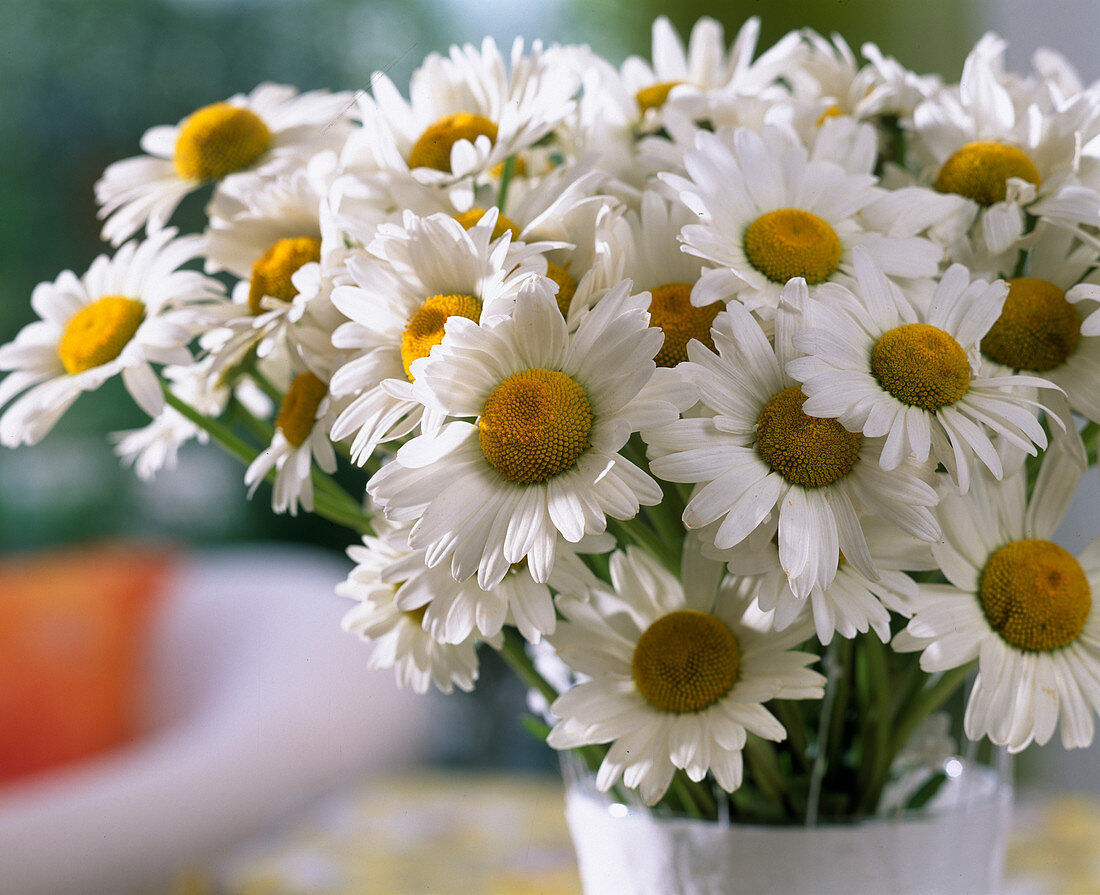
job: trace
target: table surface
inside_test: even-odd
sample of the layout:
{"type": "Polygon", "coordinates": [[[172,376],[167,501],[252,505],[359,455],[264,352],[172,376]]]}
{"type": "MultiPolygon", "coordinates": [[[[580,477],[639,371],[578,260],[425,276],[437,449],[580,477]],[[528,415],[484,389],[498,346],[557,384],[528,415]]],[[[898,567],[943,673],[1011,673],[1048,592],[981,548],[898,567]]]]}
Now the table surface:
{"type": "MultiPolygon", "coordinates": [[[[321,801],[276,832],[233,847],[210,867],[182,871],[166,895],[464,895],[580,895],[581,889],[563,813],[562,784],[542,778],[472,775],[434,771],[367,781],[355,789],[321,801]]],[[[1017,810],[1005,895],[1100,895],[1100,799],[1079,797],[1026,797],[1017,810]]]]}

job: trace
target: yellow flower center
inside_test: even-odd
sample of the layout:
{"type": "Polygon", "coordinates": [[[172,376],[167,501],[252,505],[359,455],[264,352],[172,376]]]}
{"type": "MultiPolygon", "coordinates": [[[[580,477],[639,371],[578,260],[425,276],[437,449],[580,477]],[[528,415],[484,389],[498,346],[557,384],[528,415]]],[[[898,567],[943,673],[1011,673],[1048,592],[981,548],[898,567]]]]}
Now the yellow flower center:
{"type": "Polygon", "coordinates": [[[1009,291],[1001,315],[980,343],[983,353],[994,361],[1013,368],[1041,372],[1060,366],[1076,351],[1080,340],[1081,315],[1077,308],[1066,300],[1064,291],[1049,281],[1032,278],[1017,278],[1009,281],[1009,291]]]}
{"type": "Polygon", "coordinates": [[[248,299],[250,312],[255,316],[263,311],[261,303],[264,295],[289,303],[297,296],[298,292],[290,277],[304,264],[320,261],[321,243],[319,239],[311,237],[282,238],[271,246],[253,263],[248,299]]]}
{"type": "Polygon", "coordinates": [[[653,706],[662,711],[674,713],[690,713],[704,710],[728,694],[738,679],[740,653],[737,639],[728,626],[715,616],[692,610],[681,610],[662,617],[652,624],[640,637],[634,650],[632,662],[633,679],[641,695],[653,706]]]}
{"type": "Polygon", "coordinates": [[[1060,546],[1046,540],[1022,540],[1012,542],[994,552],[989,558],[980,576],[978,597],[987,620],[1005,641],[1025,651],[1052,651],[1069,645],[1082,633],[1091,609],[1091,590],[1083,569],[1076,559],[1060,546]]]}
{"type": "Polygon", "coordinates": [[[1041,180],[1038,170],[1028,156],[1016,147],[990,142],[973,142],[964,145],[946,160],[935,181],[935,190],[958,194],[971,199],[984,206],[989,206],[1005,199],[1007,192],[1007,180],[1012,177],[1020,178],[1038,186],[1041,180]]]}
{"type": "Polygon", "coordinates": [[[660,329],[664,335],[664,342],[655,359],[658,366],[673,367],[687,359],[687,344],[692,338],[697,339],[713,352],[714,346],[709,329],[722,306],[718,301],[702,307],[695,307],[690,300],[692,285],[687,283],[668,283],[651,289],[650,326],[660,329]]]}
{"type": "Polygon", "coordinates": [[[283,399],[275,424],[292,446],[298,447],[304,443],[313,429],[318,409],[328,390],[325,382],[311,372],[305,372],[295,376],[283,399]]]}
{"type": "Polygon", "coordinates": [[[797,208],[784,208],[764,214],[753,222],[745,231],[743,242],[746,255],[752,266],[773,282],[784,284],[793,277],[802,277],[811,285],[825,281],[839,267],[842,251],[840,239],[828,223],[812,213],[797,208]]]}
{"type": "MultiPolygon", "coordinates": [[[[506,232],[511,232],[513,240],[518,234],[520,229],[515,223],[502,214],[498,214],[491,236],[494,241],[499,238],[506,232]]],[[[479,223],[486,213],[486,209],[478,208],[472,208],[453,217],[468,231],[479,223]]]]}
{"type": "Polygon", "coordinates": [[[763,407],[757,420],[757,448],[764,461],[790,483],[808,488],[819,487],[833,483],[849,473],[857,461],[862,442],[862,434],[849,432],[835,419],[811,417],[801,409],[806,399],[799,386],[790,386],[772,397],[763,407]]]}
{"type": "Polygon", "coordinates": [[[570,469],[588,446],[593,417],[590,403],[582,386],[565,373],[539,368],[532,368],[511,375],[499,383],[485,400],[478,422],[480,448],[487,461],[505,478],[523,484],[539,483],[570,469]]]}
{"type": "Polygon", "coordinates": [[[876,342],[871,351],[871,372],[880,385],[900,402],[932,412],[956,402],[968,392],[971,378],[970,363],[961,345],[948,333],[932,325],[915,323],[900,326],[886,332],[876,342]]]}
{"type": "Polygon", "coordinates": [[[491,143],[495,143],[498,131],[497,125],[481,115],[466,113],[455,113],[443,117],[429,126],[418,139],[410,152],[408,163],[410,168],[426,167],[447,173],[451,173],[451,150],[455,143],[461,140],[475,141],[478,136],[487,135],[491,143]]]}
{"type": "Polygon", "coordinates": [[[568,318],[569,309],[577,287],[576,282],[565,268],[552,262],[548,262],[546,276],[558,285],[558,291],[556,295],[556,301],[563,318],[568,318]]]}
{"type": "Polygon", "coordinates": [[[180,129],[175,148],[173,161],[179,175],[185,179],[216,180],[249,166],[269,149],[272,135],[265,123],[254,112],[226,103],[216,103],[199,109],[189,116],[180,129]]]}
{"type": "Polygon", "coordinates": [[[461,316],[476,322],[480,320],[482,300],[467,294],[433,295],[421,303],[409,318],[402,335],[401,352],[403,367],[410,382],[414,379],[410,367],[413,361],[429,355],[432,348],[441,343],[445,333],[444,327],[447,319],[453,316],[461,316]]]}
{"type": "Polygon", "coordinates": [[[673,80],[674,81],[659,82],[639,90],[636,94],[636,101],[643,114],[652,109],[659,109],[665,104],[672,89],[684,83],[683,81],[673,80]]]}
{"type": "MultiPolygon", "coordinates": [[[[519,178],[527,176],[527,163],[522,155],[515,155],[513,158],[512,177],[519,178]]],[[[489,174],[495,178],[500,179],[503,175],[506,164],[506,160],[496,164],[489,169],[489,174]]]]}
{"type": "Polygon", "coordinates": [[[829,118],[842,116],[846,114],[840,106],[834,103],[825,109],[816,120],[815,126],[820,128],[829,118]]]}
{"type": "Polygon", "coordinates": [[[145,315],[145,305],[138,300],[114,295],[99,298],[84,307],[71,317],[59,341],[58,354],[65,370],[71,374],[77,374],[104,364],[118,357],[137,331],[145,315]]]}
{"type": "Polygon", "coordinates": [[[404,612],[405,616],[409,618],[417,627],[423,627],[423,621],[431,601],[421,606],[404,612]]]}

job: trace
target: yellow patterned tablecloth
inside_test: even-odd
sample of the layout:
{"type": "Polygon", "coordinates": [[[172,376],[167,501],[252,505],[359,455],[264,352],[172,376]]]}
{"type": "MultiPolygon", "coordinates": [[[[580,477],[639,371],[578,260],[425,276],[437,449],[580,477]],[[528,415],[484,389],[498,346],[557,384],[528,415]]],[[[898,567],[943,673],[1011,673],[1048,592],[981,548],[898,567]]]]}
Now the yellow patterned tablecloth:
{"type": "MultiPolygon", "coordinates": [[[[283,831],[232,849],[212,870],[181,873],[170,895],[498,895],[580,895],[581,889],[563,813],[561,784],[548,780],[517,777],[453,775],[434,772],[367,782],[356,790],[328,799],[299,817],[283,831]]],[[[1017,812],[1017,830],[1009,853],[1007,895],[1100,895],[1100,800],[1069,798],[1025,800],[1017,812]]]]}

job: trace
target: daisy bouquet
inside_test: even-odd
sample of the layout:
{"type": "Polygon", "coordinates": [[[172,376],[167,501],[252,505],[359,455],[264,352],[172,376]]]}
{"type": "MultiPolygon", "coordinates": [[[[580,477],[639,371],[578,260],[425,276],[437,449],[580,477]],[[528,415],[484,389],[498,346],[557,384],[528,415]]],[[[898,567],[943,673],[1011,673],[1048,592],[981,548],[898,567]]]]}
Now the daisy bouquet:
{"type": "Polygon", "coordinates": [[[652,57],[614,66],[581,46],[462,46],[424,60],[405,98],[383,73],[357,93],[307,93],[267,84],[145,133],[141,155],[111,165],[95,188],[105,239],[118,248],[78,276],[68,271],[33,291],[36,320],[0,349],[0,441],[11,447],[38,442],[80,395],[118,375],[151,422],[116,437],[115,451],[144,478],[172,465],[184,442],[214,440],[245,464],[244,485],[278,513],[311,512],[347,528],[355,567],[337,591],[355,601],[343,626],[373,646],[368,663],[417,691],[474,688],[483,651],[496,649],[535,693],[529,725],[557,749],[574,751],[597,772],[598,787],[695,816],[802,822],[917,806],[934,794],[953,743],[934,713],[961,692],[964,737],[1017,750],[1059,734],[1066,748],[1090,744],[1100,700],[1100,540],[1075,557],[1051,540],[1083,473],[1096,458],[1100,387],[1100,85],[1085,86],[1061,56],[1043,50],[1026,76],[1004,71],[1004,42],[986,34],[968,56],[960,84],[916,74],[867,44],[858,57],[841,38],[793,32],[759,55],[755,18],[728,45],[717,23],[701,19],[686,46],[664,18],[654,22],[652,57]],[[179,201],[197,189],[208,195],[206,231],[183,236],[169,225],[179,201]]]}

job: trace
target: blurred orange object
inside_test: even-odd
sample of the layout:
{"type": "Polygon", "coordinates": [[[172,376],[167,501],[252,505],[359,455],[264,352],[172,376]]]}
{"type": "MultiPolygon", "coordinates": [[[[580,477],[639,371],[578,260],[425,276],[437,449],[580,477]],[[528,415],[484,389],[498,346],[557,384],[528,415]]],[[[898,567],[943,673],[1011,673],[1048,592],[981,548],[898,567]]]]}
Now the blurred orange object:
{"type": "Polygon", "coordinates": [[[151,619],[174,555],[165,549],[114,543],[54,551],[0,561],[0,783],[56,766],[126,742],[137,733],[143,666],[151,619]]]}

